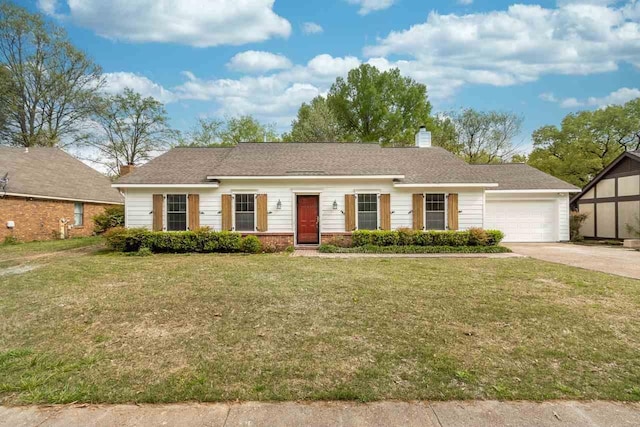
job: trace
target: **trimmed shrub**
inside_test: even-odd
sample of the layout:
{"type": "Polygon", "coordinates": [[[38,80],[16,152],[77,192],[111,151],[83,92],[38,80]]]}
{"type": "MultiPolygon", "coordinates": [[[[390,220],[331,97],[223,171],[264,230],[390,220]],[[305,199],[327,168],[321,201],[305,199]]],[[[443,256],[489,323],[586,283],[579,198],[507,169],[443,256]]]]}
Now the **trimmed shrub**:
{"type": "Polygon", "coordinates": [[[227,231],[221,231],[223,232],[216,233],[218,238],[218,248],[217,252],[229,253],[238,252],[242,251],[242,239],[241,234],[227,231]]]}
{"type": "Polygon", "coordinates": [[[414,244],[416,235],[416,231],[409,228],[401,228],[397,230],[398,236],[398,245],[406,246],[414,244]]]}
{"type": "Polygon", "coordinates": [[[468,244],[472,246],[486,246],[489,240],[489,235],[484,229],[480,228],[471,228],[467,230],[469,234],[468,244]]]}
{"type": "Polygon", "coordinates": [[[260,241],[257,237],[252,235],[248,235],[242,239],[241,248],[242,252],[249,253],[253,253],[253,254],[261,252],[262,248],[262,245],[260,241]]]}
{"type": "Polygon", "coordinates": [[[226,231],[218,232],[213,232],[208,229],[201,229],[194,231],[172,232],[156,232],[145,229],[127,229],[119,227],[112,229],[105,233],[105,238],[109,247],[114,250],[124,252],[136,252],[143,248],[147,248],[154,253],[180,253],[203,252],[213,252],[230,253],[247,251],[253,253],[262,249],[257,236],[249,236],[243,240],[240,234],[226,231]]]}
{"type": "Polygon", "coordinates": [[[503,232],[499,230],[485,230],[488,236],[488,240],[486,244],[489,246],[495,246],[499,245],[504,238],[505,237],[503,232]]]}
{"type": "Polygon", "coordinates": [[[399,233],[396,231],[371,231],[371,244],[378,246],[393,246],[398,245],[399,241],[399,233]]]}
{"type": "Polygon", "coordinates": [[[353,246],[363,246],[369,244],[371,244],[371,233],[373,233],[369,230],[357,230],[352,233],[352,242],[353,246]]]}
{"type": "Polygon", "coordinates": [[[93,217],[94,225],[94,232],[97,234],[101,234],[113,228],[118,227],[123,227],[125,222],[124,219],[124,206],[112,206],[105,208],[103,212],[93,217]]]}
{"type": "Polygon", "coordinates": [[[401,229],[392,231],[368,230],[362,230],[354,231],[352,236],[353,240],[353,247],[359,247],[368,245],[381,246],[491,246],[499,244],[504,236],[503,233],[497,230],[486,230],[479,228],[473,228],[466,231],[417,231],[406,229],[401,229]]]}
{"type": "Polygon", "coordinates": [[[417,246],[413,245],[401,246],[385,246],[367,245],[349,248],[342,248],[330,245],[322,245],[317,249],[323,253],[361,253],[404,254],[443,253],[508,253],[512,250],[502,246],[417,246]]]}

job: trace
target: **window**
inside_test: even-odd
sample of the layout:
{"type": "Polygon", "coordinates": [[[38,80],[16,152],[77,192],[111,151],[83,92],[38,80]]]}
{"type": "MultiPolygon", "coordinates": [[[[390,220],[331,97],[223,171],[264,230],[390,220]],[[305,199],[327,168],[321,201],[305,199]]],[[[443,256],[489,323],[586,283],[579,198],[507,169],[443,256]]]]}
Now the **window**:
{"type": "Polygon", "coordinates": [[[255,213],[255,198],[254,194],[235,194],[235,231],[254,231],[255,227],[254,225],[255,213]]]}
{"type": "Polygon", "coordinates": [[[77,226],[83,226],[84,204],[80,202],[76,202],[74,205],[74,225],[77,226]]]}
{"type": "Polygon", "coordinates": [[[377,230],[378,200],[378,194],[357,194],[358,216],[358,229],[363,230],[377,230]]]}
{"type": "Polygon", "coordinates": [[[166,196],[167,212],[167,231],[183,231],[187,229],[187,196],[184,194],[170,194],[166,196]]]}
{"type": "Polygon", "coordinates": [[[426,230],[445,230],[445,194],[425,194],[426,205],[425,214],[426,224],[426,230]]]}

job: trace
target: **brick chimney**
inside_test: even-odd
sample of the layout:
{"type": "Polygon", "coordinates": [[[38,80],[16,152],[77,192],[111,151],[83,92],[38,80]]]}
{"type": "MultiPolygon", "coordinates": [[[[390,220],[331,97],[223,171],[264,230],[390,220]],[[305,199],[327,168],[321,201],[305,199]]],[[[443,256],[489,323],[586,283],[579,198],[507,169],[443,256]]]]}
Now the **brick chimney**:
{"type": "Polygon", "coordinates": [[[415,138],[415,146],[420,148],[431,147],[431,132],[427,131],[425,126],[421,126],[418,132],[416,133],[415,138]]]}
{"type": "Polygon", "coordinates": [[[129,164],[125,165],[120,165],[119,169],[119,173],[120,177],[124,176],[128,174],[134,170],[135,166],[134,164],[129,164]]]}

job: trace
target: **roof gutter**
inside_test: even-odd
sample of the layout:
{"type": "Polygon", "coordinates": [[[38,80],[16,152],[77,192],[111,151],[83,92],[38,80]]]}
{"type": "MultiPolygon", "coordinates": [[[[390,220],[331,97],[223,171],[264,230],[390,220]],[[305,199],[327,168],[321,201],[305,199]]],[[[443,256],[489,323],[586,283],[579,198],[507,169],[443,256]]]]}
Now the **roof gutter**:
{"type": "Polygon", "coordinates": [[[404,179],[405,175],[276,175],[272,176],[207,176],[208,180],[218,179],[235,180],[285,180],[289,179],[306,180],[319,180],[356,179],[354,180],[363,179],[404,179]]]}
{"type": "Polygon", "coordinates": [[[125,202],[116,202],[112,201],[96,200],[76,198],[70,198],[50,196],[16,193],[7,192],[2,194],[2,197],[6,196],[21,197],[35,198],[39,199],[54,200],[69,201],[91,203],[104,204],[123,205],[125,202]]]}
{"type": "Polygon", "coordinates": [[[582,190],[576,189],[522,189],[520,190],[488,190],[485,192],[490,193],[502,194],[507,193],[577,193],[582,190]]]}
{"type": "Polygon", "coordinates": [[[394,183],[394,187],[403,188],[421,188],[425,187],[440,188],[450,187],[469,188],[479,188],[494,187],[498,187],[499,184],[495,183],[423,183],[413,184],[415,183],[408,184],[398,183],[394,183]]]}
{"type": "Polygon", "coordinates": [[[216,181],[211,183],[189,184],[138,184],[116,183],[112,184],[112,188],[217,188],[220,186],[216,181]]]}

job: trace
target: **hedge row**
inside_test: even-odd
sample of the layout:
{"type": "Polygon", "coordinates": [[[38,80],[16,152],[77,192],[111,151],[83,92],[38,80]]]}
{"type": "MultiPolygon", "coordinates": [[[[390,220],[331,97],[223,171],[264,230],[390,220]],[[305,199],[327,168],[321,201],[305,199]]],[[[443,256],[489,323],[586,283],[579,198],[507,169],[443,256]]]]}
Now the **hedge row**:
{"type": "Polygon", "coordinates": [[[500,230],[486,230],[479,228],[473,228],[465,231],[417,231],[409,229],[402,229],[390,231],[372,231],[364,230],[354,231],[352,236],[353,246],[358,247],[367,245],[382,246],[420,246],[424,247],[433,246],[497,246],[505,236],[500,230]]]}
{"type": "Polygon", "coordinates": [[[250,253],[258,253],[262,251],[261,241],[255,236],[247,236],[243,238],[240,234],[226,231],[215,232],[205,229],[194,231],[172,232],[155,232],[144,229],[134,228],[130,229],[120,228],[114,228],[104,234],[108,245],[113,250],[124,252],[136,252],[145,247],[153,253],[183,253],[200,252],[235,253],[239,252],[250,253]]]}
{"type": "Polygon", "coordinates": [[[502,246],[421,246],[409,245],[401,246],[397,245],[393,246],[386,246],[366,245],[347,248],[324,244],[319,247],[319,252],[326,253],[374,253],[391,254],[395,253],[404,254],[446,253],[508,253],[512,250],[502,246]]]}

